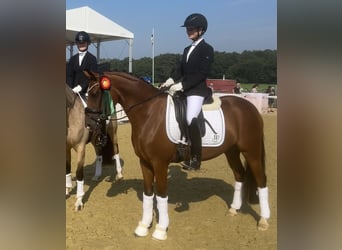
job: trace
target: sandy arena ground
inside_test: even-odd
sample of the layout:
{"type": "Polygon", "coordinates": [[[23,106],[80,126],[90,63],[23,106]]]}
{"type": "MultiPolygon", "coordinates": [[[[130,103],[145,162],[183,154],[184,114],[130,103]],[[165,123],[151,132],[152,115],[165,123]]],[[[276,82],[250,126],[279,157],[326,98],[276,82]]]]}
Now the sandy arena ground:
{"type": "MultiPolygon", "coordinates": [[[[131,127],[129,123],[119,125],[118,133],[120,150],[120,156],[124,165],[124,180],[116,181],[111,178],[115,171],[112,165],[105,165],[103,171],[103,177],[98,183],[91,180],[95,170],[94,166],[95,156],[93,148],[88,144],[87,148],[85,166],[85,205],[82,211],[74,212],[75,194],[75,188],[66,200],[66,249],[142,249],[185,250],[196,249],[200,250],[209,249],[233,249],[272,250],[277,249],[277,116],[275,112],[263,115],[265,127],[266,169],[268,179],[269,195],[271,214],[269,231],[257,231],[257,222],[260,210],[258,205],[251,205],[244,204],[238,216],[233,217],[228,213],[229,206],[232,200],[234,179],[224,155],[202,163],[201,170],[196,172],[185,172],[176,164],[170,165],[168,186],[169,194],[169,209],[170,223],[168,231],[168,239],[164,241],[157,241],[152,239],[151,235],[154,229],[155,221],[149,235],[143,238],[134,237],[134,231],[142,214],[142,202],[143,182],[138,160],[134,153],[130,139],[131,133],[131,127]]],[[[75,176],[75,162],[71,173],[75,176]]]]}

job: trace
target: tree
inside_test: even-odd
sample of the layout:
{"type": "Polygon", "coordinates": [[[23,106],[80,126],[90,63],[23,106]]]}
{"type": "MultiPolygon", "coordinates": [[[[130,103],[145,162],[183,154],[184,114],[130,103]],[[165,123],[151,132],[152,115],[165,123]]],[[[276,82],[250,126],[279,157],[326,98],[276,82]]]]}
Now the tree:
{"type": "MultiPolygon", "coordinates": [[[[224,75],[226,79],[234,79],[240,82],[247,83],[277,83],[277,50],[258,50],[256,51],[243,51],[242,53],[232,52],[231,53],[214,51],[214,61],[208,78],[217,79],[221,79],[224,75]]],[[[165,81],[169,77],[175,66],[181,58],[182,54],[176,54],[166,53],[155,57],[155,82],[160,83],[165,81]]],[[[133,60],[132,66],[133,70],[133,74],[139,77],[148,76],[152,76],[152,59],[148,57],[133,60]]],[[[110,69],[113,71],[120,71],[127,72],[128,64],[128,58],[121,60],[114,59],[110,60],[110,69]]]]}

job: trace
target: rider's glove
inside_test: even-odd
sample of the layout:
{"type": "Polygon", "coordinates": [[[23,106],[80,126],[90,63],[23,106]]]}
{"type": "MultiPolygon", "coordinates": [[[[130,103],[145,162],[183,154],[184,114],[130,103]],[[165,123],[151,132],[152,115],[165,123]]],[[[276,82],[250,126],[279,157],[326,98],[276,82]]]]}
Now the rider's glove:
{"type": "Polygon", "coordinates": [[[79,85],[78,85],[72,89],[74,93],[79,93],[82,89],[83,88],[79,85]]]}
{"type": "Polygon", "coordinates": [[[168,91],[169,91],[170,95],[172,95],[176,92],[179,91],[183,91],[183,87],[182,82],[179,82],[179,83],[172,85],[168,91]]]}
{"type": "Polygon", "coordinates": [[[171,77],[167,79],[160,87],[161,88],[168,87],[173,84],[174,84],[174,81],[171,77]]]}

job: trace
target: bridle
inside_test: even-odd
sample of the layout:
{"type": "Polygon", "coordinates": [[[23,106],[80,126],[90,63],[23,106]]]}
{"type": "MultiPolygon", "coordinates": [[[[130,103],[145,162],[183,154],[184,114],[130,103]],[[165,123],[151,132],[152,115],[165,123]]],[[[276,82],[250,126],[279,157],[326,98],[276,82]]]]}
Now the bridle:
{"type": "MultiPolygon", "coordinates": [[[[85,109],[85,113],[88,114],[101,114],[102,112],[101,108],[99,109],[92,109],[87,106],[85,109]]],[[[97,81],[95,84],[90,87],[89,86],[87,90],[87,94],[89,97],[89,92],[95,87],[99,85],[99,84],[97,81]]]]}
{"type": "MultiPolygon", "coordinates": [[[[106,142],[107,142],[107,138],[105,130],[106,124],[106,116],[102,114],[102,104],[101,104],[99,109],[92,109],[87,106],[85,109],[85,122],[86,126],[90,128],[90,130],[93,135],[95,139],[95,146],[101,146],[101,147],[105,146],[106,142]]],[[[95,87],[100,85],[97,81],[95,84],[88,88],[87,92],[89,97],[89,95],[90,91],[95,87]]],[[[103,91],[102,89],[99,91],[103,91]]]]}

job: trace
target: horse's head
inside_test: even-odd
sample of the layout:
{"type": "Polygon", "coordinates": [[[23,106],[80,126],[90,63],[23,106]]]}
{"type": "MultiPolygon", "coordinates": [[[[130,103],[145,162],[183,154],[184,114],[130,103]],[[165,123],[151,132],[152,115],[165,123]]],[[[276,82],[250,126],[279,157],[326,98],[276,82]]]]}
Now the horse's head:
{"type": "Polygon", "coordinates": [[[87,100],[87,108],[85,109],[86,119],[86,123],[93,131],[97,131],[97,130],[102,128],[105,124],[106,117],[103,113],[103,94],[104,90],[109,89],[111,85],[106,82],[106,79],[100,78],[99,74],[93,72],[87,71],[83,71],[83,72],[89,80],[89,84],[87,92],[88,97],[87,100]]]}
{"type": "Polygon", "coordinates": [[[110,88],[110,84],[109,80],[103,77],[102,77],[97,73],[92,72],[88,71],[83,71],[89,80],[89,84],[87,92],[88,96],[87,105],[88,105],[88,109],[95,111],[102,112],[102,104],[103,92],[104,90],[108,90],[110,88]]]}

